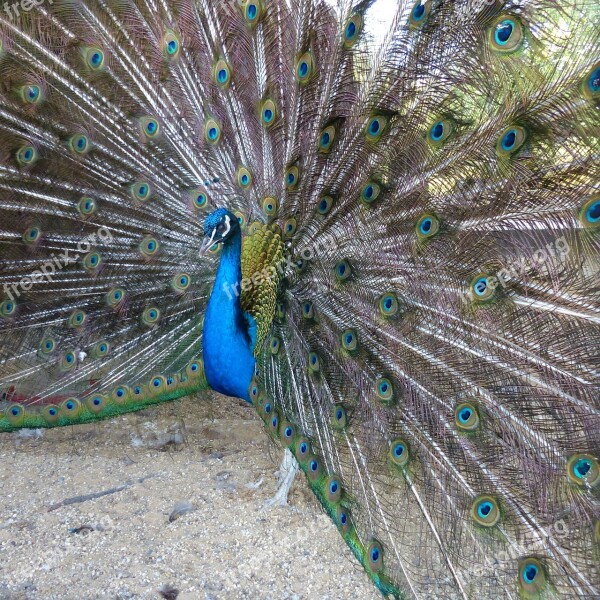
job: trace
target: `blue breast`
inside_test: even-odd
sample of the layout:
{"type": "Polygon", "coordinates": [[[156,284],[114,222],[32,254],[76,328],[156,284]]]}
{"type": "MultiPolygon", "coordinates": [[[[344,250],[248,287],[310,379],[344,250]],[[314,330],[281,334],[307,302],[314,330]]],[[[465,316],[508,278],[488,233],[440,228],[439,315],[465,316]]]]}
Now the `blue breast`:
{"type": "Polygon", "coordinates": [[[255,364],[252,341],[248,333],[248,324],[241,307],[240,299],[235,290],[239,292],[241,279],[241,233],[237,232],[225,242],[217,275],[205,315],[203,335],[203,358],[207,380],[212,389],[228,396],[241,398],[250,402],[248,390],[255,371],[255,364]]]}

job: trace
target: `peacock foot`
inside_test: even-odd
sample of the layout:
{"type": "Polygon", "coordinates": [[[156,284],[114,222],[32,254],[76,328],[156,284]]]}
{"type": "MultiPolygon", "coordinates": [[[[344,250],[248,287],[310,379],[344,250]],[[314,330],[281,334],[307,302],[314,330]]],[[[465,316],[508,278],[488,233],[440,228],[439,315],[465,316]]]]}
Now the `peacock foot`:
{"type": "Polygon", "coordinates": [[[298,463],[289,449],[286,449],[279,470],[278,485],[278,489],[275,495],[264,503],[264,508],[271,508],[277,506],[287,506],[288,502],[288,495],[299,467],[298,463]]]}

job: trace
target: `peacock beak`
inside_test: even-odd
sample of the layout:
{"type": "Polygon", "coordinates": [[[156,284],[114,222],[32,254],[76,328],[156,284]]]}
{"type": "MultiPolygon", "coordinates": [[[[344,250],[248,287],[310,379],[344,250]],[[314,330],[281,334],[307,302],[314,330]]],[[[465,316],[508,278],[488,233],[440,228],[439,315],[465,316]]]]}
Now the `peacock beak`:
{"type": "Polygon", "coordinates": [[[205,256],[206,254],[215,243],[216,228],[214,228],[210,237],[205,237],[200,248],[199,255],[201,257],[205,256]]]}

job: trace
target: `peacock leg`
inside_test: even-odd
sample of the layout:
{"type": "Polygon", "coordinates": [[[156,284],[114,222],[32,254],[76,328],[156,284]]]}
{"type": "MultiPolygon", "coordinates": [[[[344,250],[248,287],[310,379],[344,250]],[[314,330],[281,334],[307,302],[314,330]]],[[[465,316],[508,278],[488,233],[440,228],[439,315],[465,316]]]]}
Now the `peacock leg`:
{"type": "Polygon", "coordinates": [[[274,506],[286,506],[288,503],[288,495],[294,480],[296,474],[299,469],[299,465],[290,450],[286,448],[284,454],[279,470],[279,476],[278,480],[279,484],[278,490],[274,496],[265,502],[265,508],[270,508],[274,506]]]}

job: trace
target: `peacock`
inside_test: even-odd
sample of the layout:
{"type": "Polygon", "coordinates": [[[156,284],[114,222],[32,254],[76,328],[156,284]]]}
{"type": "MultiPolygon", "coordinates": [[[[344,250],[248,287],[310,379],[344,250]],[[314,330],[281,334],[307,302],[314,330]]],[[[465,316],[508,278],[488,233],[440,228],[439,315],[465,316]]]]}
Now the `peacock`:
{"type": "Polygon", "coordinates": [[[0,431],[75,425],[108,418],[211,389],[254,406],[267,434],[305,474],[308,485],[375,586],[388,598],[539,599],[600,598],[600,6],[596,0],[398,0],[384,32],[369,26],[380,5],[372,0],[26,0],[0,8],[0,431]]]}

